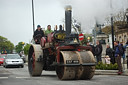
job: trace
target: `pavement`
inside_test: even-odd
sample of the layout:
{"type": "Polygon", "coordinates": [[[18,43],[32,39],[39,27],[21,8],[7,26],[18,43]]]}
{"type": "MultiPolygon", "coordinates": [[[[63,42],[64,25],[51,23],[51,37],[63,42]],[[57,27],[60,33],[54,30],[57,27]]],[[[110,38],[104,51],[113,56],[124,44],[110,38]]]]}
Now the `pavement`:
{"type": "MultiPolygon", "coordinates": [[[[118,72],[117,74],[118,70],[95,70],[95,75],[118,75],[118,72]]],[[[123,72],[122,75],[124,76],[128,76],[128,69],[127,72],[123,72]]]]}

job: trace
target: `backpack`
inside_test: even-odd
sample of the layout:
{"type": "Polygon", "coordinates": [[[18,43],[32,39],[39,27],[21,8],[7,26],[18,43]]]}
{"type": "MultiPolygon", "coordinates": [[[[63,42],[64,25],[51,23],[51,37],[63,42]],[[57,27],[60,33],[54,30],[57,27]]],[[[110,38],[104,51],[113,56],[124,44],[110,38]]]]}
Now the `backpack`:
{"type": "Polygon", "coordinates": [[[123,56],[125,51],[125,49],[122,45],[118,45],[119,51],[120,51],[120,55],[123,56]]]}

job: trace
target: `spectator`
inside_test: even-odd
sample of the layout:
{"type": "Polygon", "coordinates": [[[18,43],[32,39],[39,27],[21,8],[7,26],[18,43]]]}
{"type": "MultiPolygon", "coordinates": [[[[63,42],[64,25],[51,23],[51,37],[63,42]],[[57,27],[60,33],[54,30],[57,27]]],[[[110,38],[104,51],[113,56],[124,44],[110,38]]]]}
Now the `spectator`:
{"type": "Polygon", "coordinates": [[[95,54],[94,53],[95,49],[94,51],[95,47],[88,42],[87,41],[87,46],[90,46],[92,48],[92,52],[94,56],[95,54]]]}
{"type": "Polygon", "coordinates": [[[114,48],[116,61],[118,65],[118,75],[121,75],[122,74],[122,70],[121,59],[121,48],[122,50],[121,44],[120,46],[118,41],[114,41],[114,45],[115,47],[114,48]]]}
{"type": "Polygon", "coordinates": [[[95,53],[97,61],[97,62],[101,61],[102,62],[101,56],[102,54],[102,46],[99,41],[98,39],[96,42],[96,44],[95,53]]]}
{"type": "Polygon", "coordinates": [[[124,49],[125,47],[125,50],[128,45],[128,41],[127,41],[125,46],[124,44],[124,49]]]}
{"type": "Polygon", "coordinates": [[[112,59],[110,60],[113,65],[115,62],[115,57],[113,55],[113,49],[109,47],[111,46],[107,45],[106,48],[106,55],[107,55],[112,59]]]}
{"type": "MultiPolygon", "coordinates": [[[[127,56],[124,52],[123,58],[124,57],[126,56],[127,58],[127,69],[128,67],[128,54],[127,56]]],[[[128,40],[124,46],[124,47],[125,52],[128,45],[128,40]]]]}
{"type": "Polygon", "coordinates": [[[105,56],[105,62],[106,64],[110,64],[110,60],[111,60],[109,56],[107,56],[109,55],[105,56]]]}

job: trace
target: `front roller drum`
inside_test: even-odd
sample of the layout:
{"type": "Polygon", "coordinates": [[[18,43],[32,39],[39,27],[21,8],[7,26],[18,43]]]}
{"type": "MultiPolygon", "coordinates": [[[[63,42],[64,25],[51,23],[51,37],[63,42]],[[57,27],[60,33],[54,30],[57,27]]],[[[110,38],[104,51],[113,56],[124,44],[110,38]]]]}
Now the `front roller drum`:
{"type": "MultiPolygon", "coordinates": [[[[68,80],[75,79],[76,73],[76,67],[72,66],[68,66],[70,67],[66,66],[62,65],[63,66],[57,66],[56,68],[56,72],[59,79],[64,80],[68,80]]],[[[74,51],[61,51],[60,56],[60,60],[61,64],[66,64],[66,60],[78,60],[78,58],[74,51]]]]}
{"type": "Polygon", "coordinates": [[[87,66],[83,64],[86,63],[95,63],[95,61],[94,57],[90,51],[84,51],[80,52],[76,51],[61,51],[60,56],[60,62],[65,65],[60,66],[57,66],[56,71],[58,78],[62,80],[77,79],[91,79],[94,75],[95,70],[95,66],[87,66]],[[80,64],[79,66],[69,65],[71,66],[66,66],[66,60],[79,60],[79,64],[80,64]]]}
{"type": "Polygon", "coordinates": [[[88,65],[84,65],[84,64],[89,63],[95,63],[95,59],[91,51],[80,52],[76,51],[76,53],[78,56],[80,64],[83,64],[82,66],[79,66],[77,78],[80,79],[85,80],[89,80],[94,76],[95,70],[95,66],[93,65],[94,66],[88,65]]]}
{"type": "Polygon", "coordinates": [[[41,47],[40,45],[31,45],[29,50],[28,59],[28,66],[29,74],[32,76],[40,76],[42,72],[43,68],[43,63],[42,62],[38,62],[37,59],[38,59],[41,54],[42,56],[42,52],[41,47]]]}

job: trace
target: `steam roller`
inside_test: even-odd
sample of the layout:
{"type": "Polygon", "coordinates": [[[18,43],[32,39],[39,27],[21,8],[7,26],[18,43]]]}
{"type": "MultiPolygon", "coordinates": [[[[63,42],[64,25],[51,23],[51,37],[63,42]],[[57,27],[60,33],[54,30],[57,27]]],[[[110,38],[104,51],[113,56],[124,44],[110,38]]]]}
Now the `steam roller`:
{"type": "Polygon", "coordinates": [[[90,46],[81,46],[80,43],[79,37],[79,33],[72,33],[71,30],[71,19],[72,21],[71,14],[72,10],[71,6],[67,6],[65,9],[65,30],[60,24],[59,29],[55,29],[53,33],[48,34],[47,36],[41,37],[38,35],[35,37],[40,40],[38,40],[38,44],[34,41],[32,45],[30,47],[28,57],[28,66],[29,74],[32,76],[38,76],[42,75],[42,71],[44,70],[49,71],[56,71],[56,73],[59,79],[62,80],[74,80],[72,79],[79,80],[83,80],[90,79],[94,76],[95,70],[95,59],[91,51],[92,50],[90,46]]]}

